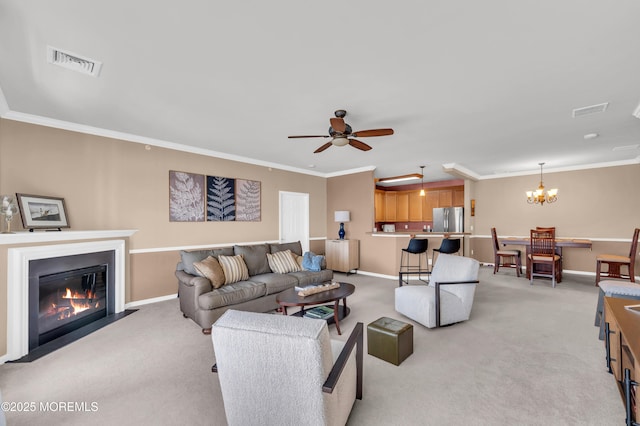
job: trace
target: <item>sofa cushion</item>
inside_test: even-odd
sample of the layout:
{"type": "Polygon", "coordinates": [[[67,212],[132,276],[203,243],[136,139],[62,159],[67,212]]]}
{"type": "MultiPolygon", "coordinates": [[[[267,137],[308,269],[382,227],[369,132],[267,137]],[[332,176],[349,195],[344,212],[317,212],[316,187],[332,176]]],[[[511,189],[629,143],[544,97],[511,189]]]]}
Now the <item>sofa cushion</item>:
{"type": "Polygon", "coordinates": [[[245,280],[248,280],[249,276],[247,267],[241,255],[228,256],[218,255],[218,260],[224,272],[225,280],[225,285],[234,283],[245,280]]]}
{"type": "Polygon", "coordinates": [[[203,294],[198,297],[198,304],[201,310],[211,310],[241,303],[261,297],[265,296],[266,292],[266,288],[264,283],[260,283],[249,281],[240,281],[240,282],[229,284],[209,292],[203,294]]]}
{"type": "Polygon", "coordinates": [[[329,269],[325,269],[318,271],[304,271],[292,272],[286,275],[293,276],[297,278],[299,286],[305,286],[311,284],[321,283],[331,281],[333,277],[333,271],[329,269]]]}
{"type": "Polygon", "coordinates": [[[290,250],[286,250],[284,251],[280,251],[273,254],[267,254],[268,263],[272,271],[276,273],[283,274],[300,270],[299,269],[299,265],[295,260],[290,250]]]}
{"type": "Polygon", "coordinates": [[[208,256],[207,258],[199,262],[194,262],[193,266],[195,268],[199,275],[205,277],[210,280],[213,287],[218,288],[225,284],[225,277],[224,272],[217,259],[212,256],[208,256]]]}
{"type": "Polygon", "coordinates": [[[186,251],[184,250],[180,251],[182,267],[182,270],[192,275],[199,275],[193,265],[194,262],[199,262],[205,259],[209,256],[216,258],[220,255],[225,255],[230,256],[234,255],[233,247],[224,247],[224,248],[201,250],[186,251]]]}
{"type": "Polygon", "coordinates": [[[250,277],[251,282],[256,282],[265,284],[266,288],[266,295],[274,294],[295,287],[298,283],[298,279],[290,274],[269,273],[250,277]]]}
{"type": "Polygon", "coordinates": [[[324,256],[320,255],[317,255],[312,252],[305,252],[303,256],[303,261],[302,265],[304,270],[313,271],[320,271],[323,267],[324,256]]]}
{"type": "Polygon", "coordinates": [[[301,245],[300,240],[296,242],[284,243],[278,243],[270,244],[270,252],[273,254],[280,251],[290,250],[293,254],[301,255],[303,254],[301,245]]]}
{"type": "Polygon", "coordinates": [[[254,245],[248,245],[244,246],[238,245],[234,245],[234,255],[242,255],[250,276],[252,276],[271,272],[266,256],[269,251],[267,244],[258,244],[254,245]]]}

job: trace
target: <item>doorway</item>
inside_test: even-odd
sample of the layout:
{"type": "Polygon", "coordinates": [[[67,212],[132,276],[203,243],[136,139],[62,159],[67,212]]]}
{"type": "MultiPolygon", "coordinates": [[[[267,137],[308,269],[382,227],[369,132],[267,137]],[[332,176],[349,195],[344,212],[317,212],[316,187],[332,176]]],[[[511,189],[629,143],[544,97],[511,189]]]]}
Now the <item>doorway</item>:
{"type": "Polygon", "coordinates": [[[279,238],[280,242],[291,242],[300,241],[303,252],[309,251],[309,194],[292,192],[280,191],[279,193],[280,209],[279,207],[280,215],[279,238]]]}

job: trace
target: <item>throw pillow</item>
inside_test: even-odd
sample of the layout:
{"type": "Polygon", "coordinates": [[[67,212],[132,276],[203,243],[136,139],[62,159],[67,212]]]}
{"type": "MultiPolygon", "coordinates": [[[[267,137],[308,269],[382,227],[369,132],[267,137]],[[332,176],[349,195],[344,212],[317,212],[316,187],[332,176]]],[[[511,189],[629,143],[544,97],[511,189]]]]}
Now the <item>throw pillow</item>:
{"type": "Polygon", "coordinates": [[[290,250],[286,250],[284,251],[280,251],[273,254],[267,254],[268,263],[270,267],[273,272],[283,274],[291,272],[299,271],[300,269],[298,264],[295,260],[290,250]]]}
{"type": "Polygon", "coordinates": [[[217,259],[211,256],[210,256],[205,259],[199,262],[194,262],[193,266],[200,275],[210,280],[214,288],[219,288],[225,284],[225,277],[224,272],[217,259]]]}
{"type": "Polygon", "coordinates": [[[298,255],[294,253],[292,253],[292,254],[295,259],[297,264],[298,264],[299,270],[303,270],[303,266],[302,265],[304,257],[302,255],[298,255]]]}
{"type": "Polygon", "coordinates": [[[225,284],[230,284],[241,281],[247,280],[249,279],[249,275],[247,267],[241,255],[227,256],[220,255],[218,258],[219,263],[223,270],[225,278],[225,284]]]}
{"type": "Polygon", "coordinates": [[[303,263],[302,265],[305,270],[312,271],[321,271],[324,259],[324,256],[320,255],[316,255],[312,252],[305,252],[303,256],[303,263]]]}

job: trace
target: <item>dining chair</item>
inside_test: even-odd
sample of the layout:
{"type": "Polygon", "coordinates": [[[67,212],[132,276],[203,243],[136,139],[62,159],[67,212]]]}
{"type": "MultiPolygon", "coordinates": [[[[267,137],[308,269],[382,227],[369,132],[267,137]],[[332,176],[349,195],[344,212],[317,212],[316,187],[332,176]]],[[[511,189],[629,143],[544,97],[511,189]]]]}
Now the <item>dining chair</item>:
{"type": "Polygon", "coordinates": [[[461,246],[460,239],[454,239],[444,238],[441,243],[440,247],[433,249],[432,254],[432,266],[435,265],[435,254],[436,252],[444,254],[453,254],[459,251],[461,246]]]}
{"type": "Polygon", "coordinates": [[[555,287],[556,283],[561,281],[560,270],[560,264],[561,256],[556,253],[555,248],[555,229],[547,229],[543,230],[533,229],[530,232],[530,250],[528,256],[528,264],[531,268],[530,273],[530,284],[533,284],[533,280],[535,276],[551,277],[552,281],[552,287],[555,287]],[[536,271],[536,265],[542,266],[536,271]]]}
{"type": "Polygon", "coordinates": [[[522,265],[521,256],[521,250],[510,250],[500,249],[499,242],[497,236],[496,227],[490,229],[491,230],[494,248],[494,274],[498,272],[500,267],[506,267],[515,268],[516,270],[517,277],[520,277],[522,265]],[[509,263],[505,263],[506,259],[509,263]]]}
{"type": "Polygon", "coordinates": [[[635,283],[635,274],[634,269],[637,252],[638,240],[640,228],[636,228],[633,235],[629,254],[628,256],[624,256],[609,254],[601,254],[596,257],[597,262],[596,273],[596,285],[597,287],[602,278],[618,278],[629,279],[631,283],[635,283]],[[628,270],[628,274],[623,274],[620,269],[622,266],[626,266],[628,270]],[[603,263],[607,264],[608,268],[606,272],[602,272],[601,268],[603,263]]]}

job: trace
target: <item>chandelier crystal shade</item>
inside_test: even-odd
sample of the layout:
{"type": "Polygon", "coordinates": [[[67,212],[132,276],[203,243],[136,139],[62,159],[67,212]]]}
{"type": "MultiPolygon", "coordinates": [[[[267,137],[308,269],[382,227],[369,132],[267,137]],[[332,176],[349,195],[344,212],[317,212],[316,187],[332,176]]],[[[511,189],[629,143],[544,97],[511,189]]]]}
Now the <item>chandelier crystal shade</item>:
{"type": "Polygon", "coordinates": [[[542,206],[545,202],[550,203],[557,201],[558,188],[551,189],[545,192],[545,188],[543,184],[542,174],[542,170],[544,163],[539,163],[541,171],[540,172],[540,183],[539,187],[535,190],[526,192],[527,198],[527,202],[530,204],[539,204],[542,206]]]}

